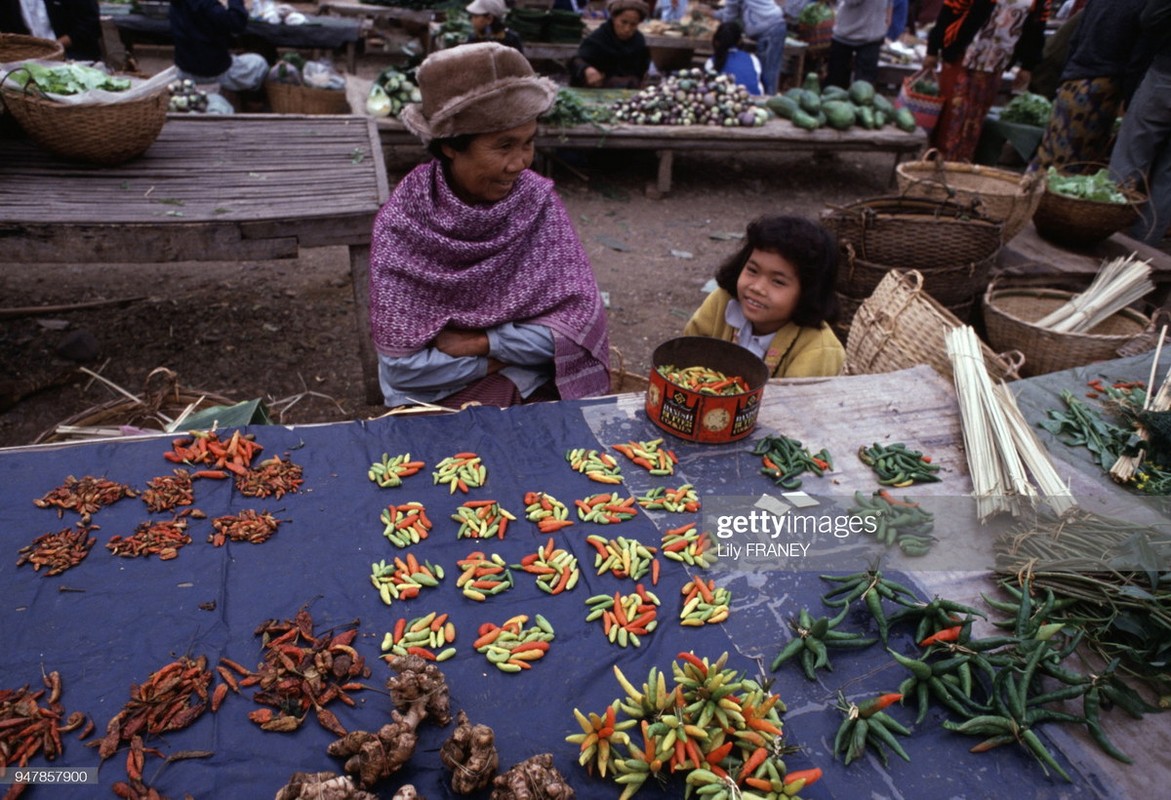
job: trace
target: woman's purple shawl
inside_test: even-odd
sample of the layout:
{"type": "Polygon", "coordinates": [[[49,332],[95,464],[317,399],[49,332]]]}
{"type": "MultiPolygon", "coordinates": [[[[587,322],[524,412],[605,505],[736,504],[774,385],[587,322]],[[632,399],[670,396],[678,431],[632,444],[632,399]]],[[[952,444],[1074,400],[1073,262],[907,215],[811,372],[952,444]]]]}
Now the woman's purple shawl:
{"type": "Polygon", "coordinates": [[[369,292],[372,334],[377,351],[391,357],[405,356],[429,345],[444,326],[480,330],[510,322],[545,324],[553,333],[555,382],[562,399],[602,394],[609,390],[608,341],[604,308],[589,260],[551,181],[526,169],[506,198],[489,206],[471,206],[458,199],[449,188],[439,160],[418,166],[404,177],[376,218],[373,230],[369,292]]]}

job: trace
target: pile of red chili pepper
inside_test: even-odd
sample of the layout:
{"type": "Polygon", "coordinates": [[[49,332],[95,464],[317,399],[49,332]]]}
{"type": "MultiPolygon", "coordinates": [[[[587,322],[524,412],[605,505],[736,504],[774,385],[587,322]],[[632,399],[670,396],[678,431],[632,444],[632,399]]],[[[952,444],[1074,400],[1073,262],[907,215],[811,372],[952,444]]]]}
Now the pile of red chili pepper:
{"type": "Polygon", "coordinates": [[[59,518],[65,509],[77,511],[81,516],[83,522],[88,523],[92,514],[100,509],[125,497],[133,497],[137,494],[131,487],[103,478],[85,476],[79,479],[71,475],[66,478],[63,484],[47,493],[42,497],[33,501],[40,508],[57,507],[59,518]]]}
{"type": "MultiPolygon", "coordinates": [[[[195,658],[183,657],[169,663],[151,674],[146,681],[131,686],[130,700],[107,724],[106,732],[99,744],[99,756],[104,761],[115,754],[123,742],[130,743],[135,736],[158,736],[188,727],[208,709],[210,701],[210,687],[213,677],[205,656],[195,658]]],[[[129,775],[132,779],[141,777],[141,772],[129,775]]]]}
{"type": "Polygon", "coordinates": [[[258,686],[253,699],[264,707],[250,713],[248,718],[264,730],[287,732],[298,729],[311,708],[322,727],[339,736],[345,736],[347,731],[327,705],[336,700],[352,706],[356,703],[347,693],[367,688],[356,680],[371,675],[363,657],[351,646],[358,633],[356,625],[338,633],[331,631],[315,635],[313,618],[307,609],[302,608],[292,620],[266,620],[253,633],[262,638],[262,661],[253,672],[228,659],[221,659],[221,675],[233,669],[240,675],[238,686],[258,686]]]}
{"type": "Polygon", "coordinates": [[[20,549],[16,566],[32,563],[34,571],[39,571],[43,566],[48,568],[45,574],[50,576],[59,574],[81,562],[89,553],[96,541],[96,537],[89,534],[98,527],[80,523],[73,528],[68,528],[38,536],[31,544],[20,549]]]}
{"type": "Polygon", "coordinates": [[[240,493],[246,496],[261,498],[272,496],[279,498],[288,493],[297,493],[303,482],[303,468],[291,460],[275,456],[259,463],[256,469],[249,469],[236,475],[235,486],[240,493]]]}
{"type": "Polygon", "coordinates": [[[172,475],[159,476],[149,480],[146,489],[141,493],[141,498],[146,504],[149,511],[155,513],[172,510],[178,506],[188,506],[194,502],[193,485],[190,473],[184,469],[175,469],[172,475]]]}
{"type": "Polygon", "coordinates": [[[171,520],[142,522],[136,528],[134,533],[128,537],[114,536],[107,542],[106,547],[114,555],[125,557],[134,557],[156,555],[162,560],[176,559],[180,548],[191,542],[191,537],[187,532],[188,522],[185,516],[178,516],[171,520]]]}
{"type": "Polygon", "coordinates": [[[194,477],[217,478],[226,478],[229,471],[241,476],[249,469],[255,454],[263,450],[251,434],[243,435],[237,430],[225,443],[215,431],[199,431],[172,440],[172,449],[163,454],[164,458],[172,462],[205,467],[195,473],[194,477]]]}
{"type": "Polygon", "coordinates": [[[268,512],[258,512],[252,509],[245,509],[237,515],[228,515],[215,518],[211,521],[214,531],[207,540],[216,547],[222,546],[226,541],[247,542],[255,544],[263,543],[276,533],[281,521],[268,512]]]}
{"type": "MultiPolygon", "coordinates": [[[[26,685],[18,689],[0,689],[0,767],[11,765],[25,768],[31,758],[39,754],[51,761],[64,752],[61,734],[79,729],[88,721],[83,712],[75,712],[62,722],[65,712],[61,702],[62,685],[60,675],[55,671],[42,676],[44,688],[32,690],[26,685]]],[[[94,728],[91,721],[81,732],[83,738],[94,728]]]]}

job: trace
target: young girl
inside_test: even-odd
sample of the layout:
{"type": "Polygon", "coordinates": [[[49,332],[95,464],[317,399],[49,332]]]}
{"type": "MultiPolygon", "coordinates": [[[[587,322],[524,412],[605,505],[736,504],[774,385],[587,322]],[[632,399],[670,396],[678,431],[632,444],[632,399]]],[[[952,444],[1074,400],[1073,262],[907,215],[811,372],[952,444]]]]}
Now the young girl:
{"type": "Polygon", "coordinates": [[[745,242],[739,251],[720,266],[715,276],[718,286],[693,315],[684,330],[684,335],[709,336],[740,344],[762,358],[773,377],[807,377],[840,375],[845,359],[844,349],[829,325],[836,320],[840,309],[834,292],[839,248],[833,234],[815,222],[797,216],[764,216],[749,223],[745,242]]]}
{"type": "Polygon", "coordinates": [[[737,21],[720,23],[712,37],[713,56],[708,59],[705,65],[705,69],[719,73],[726,73],[734,77],[739,85],[743,86],[753,95],[763,95],[761,79],[761,64],[757,56],[739,49],[742,39],[742,27],[737,21]]]}

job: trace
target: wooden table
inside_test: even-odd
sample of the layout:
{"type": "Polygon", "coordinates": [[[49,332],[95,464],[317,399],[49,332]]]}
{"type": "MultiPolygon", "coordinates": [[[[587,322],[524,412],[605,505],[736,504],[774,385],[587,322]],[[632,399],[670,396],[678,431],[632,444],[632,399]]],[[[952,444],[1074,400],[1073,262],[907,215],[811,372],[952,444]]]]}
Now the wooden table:
{"type": "Polygon", "coordinates": [[[1116,234],[1090,248],[1075,250],[1063,247],[1041,237],[1031,222],[1002,248],[997,260],[1000,273],[1005,283],[1014,286],[1032,286],[1078,292],[1084,290],[1098,273],[1104,261],[1135,253],[1138,258],[1150,261],[1155,292],[1147,299],[1154,306],[1164,305],[1171,301],[1171,255],[1159,249],[1136,240],[1122,233],[1116,234]]]}
{"type": "Polygon", "coordinates": [[[363,3],[352,0],[319,0],[318,11],[322,16],[356,18],[363,26],[363,32],[378,22],[392,21],[400,24],[405,28],[418,30],[423,47],[424,54],[432,52],[431,23],[436,19],[435,10],[419,10],[363,3]]]}
{"type": "MultiPolygon", "coordinates": [[[[656,151],[658,159],[655,191],[665,195],[671,190],[673,159],[676,152],[812,151],[817,152],[887,152],[894,156],[890,177],[893,185],[897,165],[904,157],[918,154],[926,144],[926,136],[920,128],[910,134],[890,127],[874,131],[859,129],[842,132],[827,128],[810,131],[799,129],[786,120],[774,119],[759,127],[675,126],[619,125],[558,127],[542,126],[538,131],[536,146],[541,150],[601,148],[656,151]]],[[[397,119],[379,119],[377,125],[383,146],[417,145],[418,141],[397,119]]]]}
{"type": "MultiPolygon", "coordinates": [[[[272,62],[280,49],[290,49],[316,51],[344,51],[347,71],[356,74],[356,45],[360,37],[360,22],[352,19],[339,19],[334,17],[308,16],[306,23],[300,25],[272,24],[253,19],[249,20],[246,30],[239,38],[240,45],[245,48],[259,51],[272,62]]],[[[173,43],[169,20],[138,14],[124,14],[111,17],[126,48],[131,51],[136,43],[169,45],[173,43]]]]}
{"type": "Polygon", "coordinates": [[[237,261],[297,258],[301,247],[348,246],[354,293],[359,353],[363,361],[367,395],[374,403],[382,403],[368,321],[367,278],[373,217],[389,195],[385,164],[372,119],[354,116],[242,115],[169,115],[159,138],[143,156],[122,165],[105,167],[74,163],[51,156],[25,140],[0,140],[0,268],[26,267],[38,263],[147,263],[193,261],[237,261]]]}

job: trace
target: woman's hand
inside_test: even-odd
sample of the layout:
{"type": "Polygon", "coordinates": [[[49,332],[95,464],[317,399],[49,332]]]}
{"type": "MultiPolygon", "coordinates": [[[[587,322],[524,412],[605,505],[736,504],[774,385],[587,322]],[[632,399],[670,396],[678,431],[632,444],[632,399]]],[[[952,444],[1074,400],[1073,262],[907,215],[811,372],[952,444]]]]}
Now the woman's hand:
{"type": "Polygon", "coordinates": [[[1012,85],[1012,91],[1015,93],[1027,92],[1031,79],[1031,71],[1020,68],[1017,72],[1012,85]]]}
{"type": "Polygon", "coordinates": [[[598,88],[602,86],[605,80],[605,75],[594,67],[586,67],[583,74],[587,86],[593,88],[598,88]]]}
{"type": "Polygon", "coordinates": [[[489,340],[486,332],[482,331],[445,328],[435,338],[433,346],[440,351],[452,357],[468,357],[487,356],[489,351],[489,340]]]}

